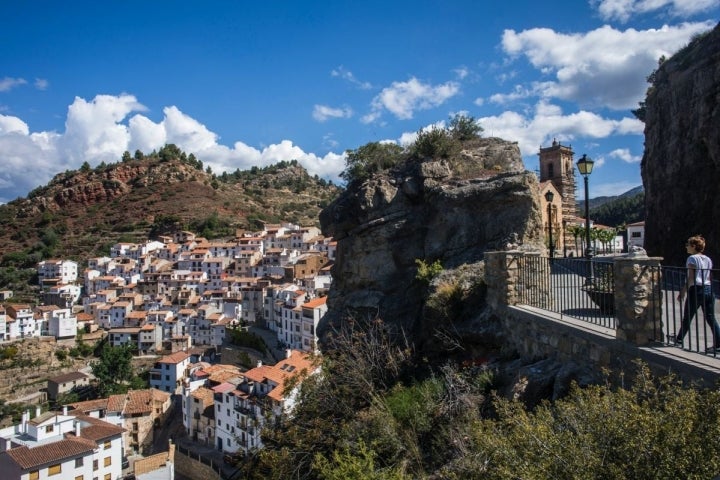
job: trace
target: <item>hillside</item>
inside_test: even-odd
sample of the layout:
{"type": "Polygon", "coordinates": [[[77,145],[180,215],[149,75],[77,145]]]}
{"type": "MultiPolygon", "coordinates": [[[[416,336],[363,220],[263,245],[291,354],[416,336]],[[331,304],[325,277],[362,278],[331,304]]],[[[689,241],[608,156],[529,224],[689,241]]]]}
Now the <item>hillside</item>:
{"type": "Polygon", "coordinates": [[[32,266],[42,258],[61,257],[84,261],[88,256],[108,253],[110,245],[119,241],[135,241],[180,229],[190,229],[209,238],[234,236],[236,229],[255,229],[263,222],[289,221],[304,225],[316,225],[319,211],[337,196],[341,189],[322,179],[311,177],[296,161],[284,162],[268,167],[215,175],[192,155],[187,156],[172,144],[146,157],[139,152],[132,158],[126,153],[120,162],[108,165],[102,164],[93,169],[86,164],[79,170],[58,173],[48,184],[31,191],[27,198],[21,198],[0,207],[0,240],[2,244],[2,266],[32,266]]]}
{"type": "MultiPolygon", "coordinates": [[[[614,227],[618,227],[625,224],[633,223],[645,220],[645,196],[643,188],[641,186],[632,189],[618,196],[612,197],[600,197],[590,200],[590,218],[600,224],[614,227]]],[[[581,212],[584,211],[584,202],[581,202],[581,212]]]]}

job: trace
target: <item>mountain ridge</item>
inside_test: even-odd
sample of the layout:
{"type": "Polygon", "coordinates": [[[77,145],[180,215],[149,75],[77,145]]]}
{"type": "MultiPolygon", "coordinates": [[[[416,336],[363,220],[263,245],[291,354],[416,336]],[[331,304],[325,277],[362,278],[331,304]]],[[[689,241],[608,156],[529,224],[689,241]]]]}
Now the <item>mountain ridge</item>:
{"type": "Polygon", "coordinates": [[[89,256],[103,254],[113,242],[145,239],[149,236],[179,229],[195,229],[200,234],[213,238],[234,236],[237,229],[255,230],[262,222],[276,223],[283,220],[305,225],[317,225],[319,210],[339,194],[340,188],[316,176],[312,177],[295,161],[285,161],[266,167],[216,175],[191,156],[187,157],[174,146],[167,146],[159,152],[137,158],[123,157],[122,162],[90,168],[86,163],[81,169],[59,173],[47,184],[31,191],[27,196],[0,206],[0,240],[3,246],[2,265],[7,265],[9,254],[16,265],[23,264],[29,266],[44,258],[59,256],[84,261],[89,256]]]}

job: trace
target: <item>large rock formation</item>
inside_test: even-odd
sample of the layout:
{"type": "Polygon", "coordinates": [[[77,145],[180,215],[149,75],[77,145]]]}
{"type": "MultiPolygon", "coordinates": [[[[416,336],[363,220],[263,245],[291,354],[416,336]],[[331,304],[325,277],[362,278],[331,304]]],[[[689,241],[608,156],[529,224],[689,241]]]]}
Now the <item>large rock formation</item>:
{"type": "Polygon", "coordinates": [[[708,242],[707,252],[720,263],[720,224],[717,220],[720,209],[719,185],[720,181],[720,25],[704,36],[696,39],[689,45],[662,64],[655,73],[653,83],[647,94],[645,110],[645,150],[642,162],[642,170],[647,215],[645,247],[649,254],[665,257],[665,264],[683,265],[686,254],[683,244],[688,237],[697,233],[703,234],[708,242]]]}
{"type": "Polygon", "coordinates": [[[320,219],[323,232],[338,239],[337,258],[333,270],[333,284],[328,297],[329,311],[318,329],[321,337],[330,327],[339,325],[349,312],[362,312],[402,327],[417,345],[435,333],[428,326],[427,305],[428,285],[416,279],[417,270],[416,259],[429,263],[439,260],[445,270],[444,275],[482,278],[483,252],[504,247],[515,236],[523,248],[542,249],[541,221],[537,179],[533,173],[525,171],[517,144],[494,138],[478,139],[455,159],[415,161],[395,170],[378,174],[360,185],[352,185],[334,202],[321,212],[320,219]]]}

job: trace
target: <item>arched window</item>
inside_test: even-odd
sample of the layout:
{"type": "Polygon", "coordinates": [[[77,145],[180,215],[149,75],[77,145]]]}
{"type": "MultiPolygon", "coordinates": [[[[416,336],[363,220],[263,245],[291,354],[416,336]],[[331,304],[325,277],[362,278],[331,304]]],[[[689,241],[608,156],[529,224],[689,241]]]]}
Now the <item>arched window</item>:
{"type": "Polygon", "coordinates": [[[548,163],[548,176],[549,178],[553,178],[554,176],[554,166],[551,162],[549,165],[548,163]]]}

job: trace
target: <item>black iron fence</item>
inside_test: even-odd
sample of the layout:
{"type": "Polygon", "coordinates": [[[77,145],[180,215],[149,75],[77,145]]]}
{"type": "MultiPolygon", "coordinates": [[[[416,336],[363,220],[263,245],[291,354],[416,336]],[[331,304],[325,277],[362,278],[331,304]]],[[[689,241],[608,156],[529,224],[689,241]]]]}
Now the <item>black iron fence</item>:
{"type": "MultiPolygon", "coordinates": [[[[613,257],[596,257],[589,261],[583,258],[550,258],[525,254],[520,261],[517,291],[519,303],[556,313],[561,317],[565,316],[615,330],[617,324],[615,314],[615,277],[613,257]]],[[[687,281],[687,267],[647,267],[653,271],[645,272],[643,281],[655,283],[660,288],[638,289],[644,292],[651,292],[658,297],[643,300],[661,307],[653,310],[653,341],[688,351],[716,356],[720,355],[720,330],[720,326],[715,327],[717,319],[715,313],[720,292],[720,270],[710,270],[712,285],[709,289],[693,288],[679,301],[678,294],[687,281]],[[686,318],[684,328],[682,318],[686,318]]]]}
{"type": "Polygon", "coordinates": [[[662,267],[663,289],[663,319],[664,343],[676,346],[685,350],[717,356],[720,352],[715,347],[720,345],[720,327],[717,327],[716,307],[720,286],[720,270],[715,269],[704,272],[697,272],[703,277],[709,277],[711,284],[709,288],[697,287],[690,287],[683,298],[678,298],[680,291],[687,283],[688,270],[684,267],[662,267]]]}
{"type": "Polygon", "coordinates": [[[590,264],[586,259],[570,258],[551,258],[536,256],[524,256],[519,270],[518,289],[519,302],[525,304],[577,319],[608,328],[615,328],[614,305],[614,280],[612,263],[595,261],[590,264]]]}

